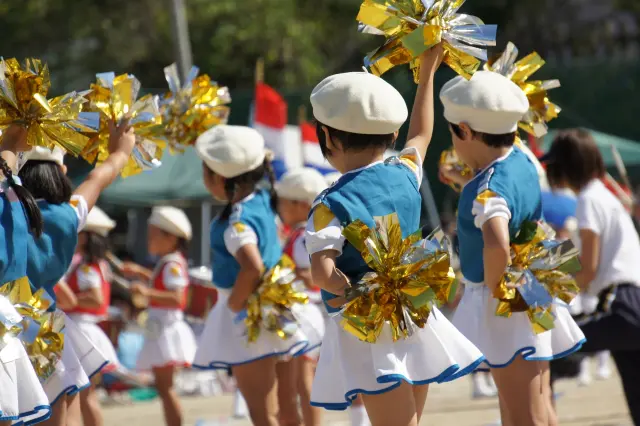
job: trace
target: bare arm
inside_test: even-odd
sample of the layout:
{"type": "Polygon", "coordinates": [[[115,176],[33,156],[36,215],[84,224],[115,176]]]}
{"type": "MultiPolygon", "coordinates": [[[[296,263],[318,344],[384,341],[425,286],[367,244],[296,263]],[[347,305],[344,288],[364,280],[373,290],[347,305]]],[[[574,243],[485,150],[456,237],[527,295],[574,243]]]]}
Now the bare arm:
{"type": "Polygon", "coordinates": [[[78,301],[75,295],[64,280],[57,283],[55,290],[57,306],[64,311],[68,311],[72,309],[78,305],[78,301]]]}
{"type": "Polygon", "coordinates": [[[144,280],[150,281],[153,275],[153,271],[144,267],[133,262],[124,262],[121,272],[126,275],[130,276],[132,275],[144,280]]]}
{"type": "Polygon", "coordinates": [[[482,228],[483,239],[484,243],[483,253],[484,269],[484,280],[485,284],[493,293],[496,289],[510,262],[510,240],[508,226],[508,220],[502,217],[494,217],[485,222],[482,228]]]}
{"type": "Polygon", "coordinates": [[[13,125],[5,129],[2,135],[0,143],[0,155],[5,161],[13,172],[16,173],[17,155],[20,152],[27,151],[31,148],[27,144],[26,140],[27,132],[24,127],[17,125],[13,125]]]}
{"type": "Polygon", "coordinates": [[[83,308],[87,308],[92,309],[101,307],[104,302],[102,293],[100,288],[95,287],[79,293],[76,295],[77,299],[77,306],[83,308]]]}
{"type": "Polygon", "coordinates": [[[332,307],[337,308],[347,302],[343,296],[346,289],[350,286],[349,279],[335,266],[335,260],[339,253],[334,250],[327,250],[315,253],[311,257],[311,271],[313,283],[324,290],[341,297],[326,302],[332,307]]]}
{"type": "Polygon", "coordinates": [[[131,288],[132,293],[141,295],[165,307],[176,308],[180,307],[183,301],[184,296],[184,288],[178,288],[174,290],[160,290],[147,287],[139,283],[134,283],[131,288]]]}
{"type": "Polygon", "coordinates": [[[580,229],[581,252],[580,257],[581,271],[576,274],[576,280],[580,288],[584,290],[588,288],[590,282],[594,280],[597,274],[600,257],[600,236],[591,230],[585,229],[580,229]]]}
{"type": "Polygon", "coordinates": [[[307,289],[312,289],[314,286],[310,268],[296,268],[296,274],[299,279],[302,280],[304,284],[307,289]]]}
{"type": "Polygon", "coordinates": [[[433,82],[435,73],[441,62],[444,55],[442,45],[438,45],[424,52],[421,57],[420,77],[415,99],[411,115],[406,147],[415,147],[418,151],[422,160],[424,161],[428,147],[432,138],[434,123],[434,91],[433,82]]]}
{"type": "Polygon", "coordinates": [[[237,250],[235,257],[240,265],[240,271],[236,279],[227,303],[230,309],[234,312],[238,312],[245,308],[247,301],[259,284],[264,270],[264,264],[257,246],[254,244],[246,244],[237,250]]]}

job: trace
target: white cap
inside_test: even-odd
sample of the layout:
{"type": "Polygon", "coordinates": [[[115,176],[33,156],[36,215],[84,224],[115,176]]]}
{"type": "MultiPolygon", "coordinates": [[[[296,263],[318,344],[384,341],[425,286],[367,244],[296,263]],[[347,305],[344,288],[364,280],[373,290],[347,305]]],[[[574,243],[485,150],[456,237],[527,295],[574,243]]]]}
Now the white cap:
{"type": "Polygon", "coordinates": [[[201,266],[199,267],[195,267],[188,269],[188,273],[191,278],[204,282],[210,283],[212,280],[212,271],[209,267],[205,266],[201,266]]]}
{"type": "Polygon", "coordinates": [[[330,173],[324,176],[326,183],[330,186],[332,185],[339,180],[342,175],[340,172],[332,172],[334,173],[330,173]]]}
{"type": "Polygon", "coordinates": [[[440,98],[444,106],[444,116],[447,121],[454,124],[466,123],[474,131],[490,134],[505,134],[517,131],[518,123],[529,109],[529,102],[523,91],[509,79],[497,73],[488,71],[477,71],[469,81],[459,76],[446,83],[441,90],[440,98]]]}
{"type": "Polygon", "coordinates": [[[260,133],[254,129],[242,126],[218,125],[201,134],[198,138],[195,145],[198,155],[213,172],[226,178],[233,178],[255,169],[263,163],[266,155],[264,139],[260,133]]]}
{"type": "Polygon", "coordinates": [[[34,146],[30,151],[26,152],[22,158],[23,164],[30,160],[39,161],[46,161],[53,162],[61,166],[64,164],[64,157],[65,153],[61,148],[56,146],[53,150],[47,149],[49,148],[38,146],[34,146]]]}
{"type": "Polygon", "coordinates": [[[368,73],[360,72],[352,72],[333,75],[326,78],[313,89],[310,99],[313,109],[313,114],[317,121],[338,130],[354,133],[374,135],[391,134],[398,130],[408,118],[408,110],[402,95],[391,85],[381,78],[368,73]]]}
{"type": "Polygon", "coordinates": [[[110,231],[114,229],[117,223],[111,219],[106,213],[96,206],[94,206],[88,214],[86,219],[86,223],[82,229],[82,231],[95,233],[104,237],[108,235],[110,231]]]}
{"type": "Polygon", "coordinates": [[[327,188],[327,184],[323,175],[315,169],[306,167],[292,170],[283,175],[281,179],[276,185],[275,189],[279,197],[290,200],[306,202],[312,204],[315,199],[323,190],[327,188]]]}
{"type": "Polygon", "coordinates": [[[169,206],[153,207],[152,213],[148,221],[149,224],[157,227],[168,233],[187,240],[191,240],[192,236],[192,228],[189,220],[183,210],[169,206]]]}

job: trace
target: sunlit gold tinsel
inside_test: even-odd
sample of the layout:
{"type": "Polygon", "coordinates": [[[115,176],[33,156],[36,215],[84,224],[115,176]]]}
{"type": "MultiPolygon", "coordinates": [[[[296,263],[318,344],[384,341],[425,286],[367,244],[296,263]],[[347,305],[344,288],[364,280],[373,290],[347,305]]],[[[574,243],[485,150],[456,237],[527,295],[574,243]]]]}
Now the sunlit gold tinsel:
{"type": "Polygon", "coordinates": [[[343,328],[364,342],[375,343],[387,324],[390,328],[393,341],[410,336],[416,328],[424,328],[433,306],[447,302],[455,293],[454,283],[455,275],[450,265],[450,255],[448,239],[440,229],[424,240],[420,230],[404,239],[397,215],[394,213],[386,216],[374,218],[376,227],[372,229],[358,219],[343,229],[344,236],[361,254],[367,265],[374,271],[367,273],[358,283],[352,283],[345,295],[347,302],[341,311],[343,328]]]}
{"type": "Polygon", "coordinates": [[[15,123],[27,128],[27,141],[29,145],[51,148],[58,146],[73,155],[78,155],[89,141],[87,134],[94,133],[99,129],[99,114],[82,112],[86,92],[82,93],[73,92],[51,99],[46,99],[50,86],[50,77],[47,65],[38,59],[30,58],[25,60],[22,65],[14,58],[0,61],[0,131],[15,123]]]}
{"type": "MultiPolygon", "coordinates": [[[[451,148],[444,150],[441,154],[439,161],[439,167],[452,167],[454,171],[458,172],[464,177],[472,178],[474,174],[472,169],[460,160],[454,148],[452,146],[451,148]]],[[[457,183],[453,182],[448,182],[448,185],[453,189],[458,192],[462,191],[462,187],[457,183]]]]}
{"type": "Polygon", "coordinates": [[[537,335],[553,328],[555,319],[552,309],[554,299],[558,299],[565,303],[570,303],[579,291],[574,275],[581,269],[578,257],[578,250],[570,240],[562,241],[554,240],[555,232],[544,222],[525,222],[511,245],[511,263],[493,295],[499,300],[495,315],[509,318],[513,312],[526,312],[530,320],[533,330],[537,335]]]}
{"type": "Polygon", "coordinates": [[[359,31],[372,34],[384,35],[386,39],[384,45],[367,55],[365,59],[365,64],[373,74],[380,76],[394,66],[409,63],[414,72],[414,81],[418,82],[420,61],[419,56],[425,51],[442,41],[446,54],[444,62],[456,72],[468,79],[479,68],[481,61],[487,59],[486,46],[495,46],[497,26],[484,24],[478,17],[456,13],[466,0],[363,0],[357,19],[361,24],[359,31]]]}
{"type": "Polygon", "coordinates": [[[557,117],[562,109],[550,101],[547,94],[548,90],[560,87],[560,80],[528,81],[529,77],[541,68],[546,63],[536,52],[532,53],[517,61],[518,50],[514,44],[509,42],[504,52],[497,58],[487,62],[484,66],[486,70],[496,72],[509,78],[523,90],[529,100],[530,108],[519,124],[520,128],[538,138],[544,136],[548,130],[546,123],[557,117]]]}
{"type": "Polygon", "coordinates": [[[129,161],[121,173],[122,177],[130,176],[159,166],[163,152],[167,145],[157,96],[148,94],[138,99],[141,83],[132,75],[123,74],[117,76],[112,72],[97,74],[97,82],[91,85],[91,93],[87,96],[89,100],[89,110],[100,112],[100,134],[91,141],[81,155],[90,163],[101,163],[108,157],[109,135],[109,121],[114,120],[117,124],[126,116],[131,117],[130,122],[135,131],[136,137],[136,143],[129,161]]]}
{"type": "Polygon", "coordinates": [[[217,125],[226,123],[229,117],[230,111],[228,104],[232,101],[227,87],[221,87],[206,74],[198,76],[199,71],[198,67],[192,67],[189,74],[185,79],[186,83],[181,84],[176,64],[172,64],[164,69],[165,76],[170,90],[161,101],[161,108],[166,134],[171,148],[178,151],[182,150],[186,146],[193,145],[200,134],[217,125]]]}
{"type": "Polygon", "coordinates": [[[64,316],[60,313],[46,311],[54,302],[43,288],[33,294],[27,276],[17,280],[3,284],[0,288],[0,297],[2,308],[0,327],[0,338],[5,345],[12,338],[17,338],[21,340],[28,354],[39,379],[43,382],[52,374],[61,357],[64,343],[64,316]]]}
{"type": "Polygon", "coordinates": [[[294,304],[308,304],[308,296],[303,292],[298,291],[294,284],[296,280],[295,265],[288,256],[283,255],[279,262],[265,274],[261,284],[248,300],[247,305],[247,316],[244,321],[247,328],[248,343],[255,342],[263,331],[274,333],[284,341],[294,335],[298,329],[298,324],[291,310],[294,304]]]}

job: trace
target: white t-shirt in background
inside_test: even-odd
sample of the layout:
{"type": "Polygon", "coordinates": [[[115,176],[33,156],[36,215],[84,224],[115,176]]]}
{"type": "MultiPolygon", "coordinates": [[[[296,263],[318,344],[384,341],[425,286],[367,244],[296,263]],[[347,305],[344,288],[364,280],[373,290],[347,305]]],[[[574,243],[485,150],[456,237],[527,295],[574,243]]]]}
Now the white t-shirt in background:
{"type": "Polygon", "coordinates": [[[595,295],[612,284],[630,283],[640,287],[640,270],[637,266],[640,262],[640,240],[630,216],[618,199],[608,190],[600,180],[594,179],[578,195],[576,216],[579,230],[591,230],[600,237],[600,255],[597,273],[595,278],[590,284],[588,294],[595,295]]]}

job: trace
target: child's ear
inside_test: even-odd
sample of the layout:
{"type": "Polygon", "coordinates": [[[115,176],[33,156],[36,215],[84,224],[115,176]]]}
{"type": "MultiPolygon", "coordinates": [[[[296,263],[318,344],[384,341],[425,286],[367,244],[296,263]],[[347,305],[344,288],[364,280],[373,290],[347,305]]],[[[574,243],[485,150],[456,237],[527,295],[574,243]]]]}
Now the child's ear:
{"type": "Polygon", "coordinates": [[[329,152],[339,149],[338,148],[339,141],[337,141],[331,137],[329,132],[326,126],[321,126],[321,128],[324,134],[325,138],[326,146],[329,152]]]}
{"type": "Polygon", "coordinates": [[[469,141],[473,139],[474,133],[471,129],[467,124],[463,122],[458,125],[462,137],[459,139],[461,139],[465,141],[469,141]]]}

